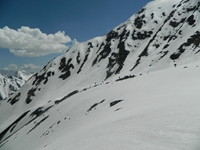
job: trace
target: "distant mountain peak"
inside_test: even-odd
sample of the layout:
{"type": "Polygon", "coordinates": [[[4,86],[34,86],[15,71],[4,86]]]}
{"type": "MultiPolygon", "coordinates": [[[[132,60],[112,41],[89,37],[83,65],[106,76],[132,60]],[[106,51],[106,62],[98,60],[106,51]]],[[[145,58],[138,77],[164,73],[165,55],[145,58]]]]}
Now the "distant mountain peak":
{"type": "Polygon", "coordinates": [[[4,100],[15,93],[18,89],[22,87],[22,85],[33,75],[23,70],[19,71],[12,71],[4,70],[0,70],[0,100],[4,100]]]}

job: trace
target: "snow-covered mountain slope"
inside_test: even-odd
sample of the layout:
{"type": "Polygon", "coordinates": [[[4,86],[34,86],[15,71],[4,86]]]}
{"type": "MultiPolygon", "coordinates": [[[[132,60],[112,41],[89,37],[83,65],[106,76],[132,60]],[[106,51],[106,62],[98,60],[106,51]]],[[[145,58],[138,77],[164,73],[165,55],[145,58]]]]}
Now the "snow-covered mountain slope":
{"type": "Polygon", "coordinates": [[[27,72],[23,70],[19,71],[12,71],[0,70],[0,100],[4,100],[13,94],[20,88],[21,88],[24,83],[30,78],[32,74],[28,73],[27,72]]]}
{"type": "Polygon", "coordinates": [[[200,149],[198,142],[200,140],[199,133],[199,116],[200,95],[198,91],[200,88],[199,79],[200,69],[199,71],[200,49],[199,28],[200,0],[156,0],[148,4],[129,19],[115,28],[106,35],[92,39],[74,46],[63,55],[54,59],[50,62],[39,72],[31,77],[25,85],[6,101],[1,102],[0,107],[0,149],[25,149],[29,150],[48,149],[121,149],[163,149],[200,149]]]}
{"type": "MultiPolygon", "coordinates": [[[[23,149],[30,150],[56,150],[54,149],[64,150],[68,149],[73,150],[88,150],[93,149],[97,150],[108,149],[112,149],[119,150],[123,149],[130,150],[147,150],[145,149],[164,150],[175,149],[199,150],[200,146],[200,110],[200,95],[199,91],[200,87],[200,62],[184,66],[178,67],[155,72],[137,77],[92,87],[90,89],[72,93],[66,92],[66,98],[50,99],[48,103],[44,103],[42,97],[38,104],[31,108],[25,110],[25,106],[21,106],[14,110],[8,110],[14,114],[12,116],[5,114],[0,116],[8,118],[1,123],[1,143],[0,148],[3,150],[12,149],[19,150],[23,149]],[[24,109],[23,113],[19,114],[15,111],[20,111],[24,109]]],[[[1,107],[1,111],[8,111],[5,107],[1,107]]],[[[64,91],[66,89],[59,89],[64,91]]]]}

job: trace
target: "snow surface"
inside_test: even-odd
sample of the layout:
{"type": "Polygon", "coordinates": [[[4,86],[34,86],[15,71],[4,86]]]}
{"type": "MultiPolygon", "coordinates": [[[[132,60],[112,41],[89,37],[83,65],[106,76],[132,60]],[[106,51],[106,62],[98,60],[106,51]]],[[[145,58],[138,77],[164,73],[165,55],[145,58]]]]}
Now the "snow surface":
{"type": "MultiPolygon", "coordinates": [[[[21,122],[16,126],[23,126],[20,130],[1,143],[4,149],[13,149],[18,150],[25,149],[36,150],[40,149],[53,150],[58,149],[62,150],[67,149],[82,150],[95,149],[99,150],[106,149],[113,149],[117,150],[125,149],[130,150],[134,149],[147,150],[145,149],[160,150],[170,149],[175,150],[181,149],[194,150],[199,150],[200,146],[199,142],[200,138],[200,105],[199,96],[200,82],[199,78],[200,72],[200,62],[188,65],[156,72],[125,80],[107,84],[103,84],[85,91],[80,92],[58,104],[54,106],[34,121],[24,126],[25,122],[21,122]],[[47,119],[30,132],[30,129],[48,115],[47,119]],[[117,100],[124,100],[111,107],[110,103],[117,100]],[[89,108],[98,102],[99,104],[89,111],[89,108]],[[100,103],[103,99],[104,102],[100,103]]],[[[45,105],[41,101],[41,106],[45,105]]]]}
{"type": "Polygon", "coordinates": [[[200,72],[200,47],[199,16],[200,0],[156,0],[148,4],[142,9],[125,22],[121,24],[104,36],[95,38],[75,45],[64,54],[56,58],[47,64],[42,70],[31,77],[23,87],[5,101],[0,103],[0,149],[10,150],[11,149],[20,150],[24,149],[29,150],[53,150],[57,149],[62,150],[69,149],[80,150],[88,150],[93,149],[97,150],[108,149],[119,150],[124,149],[129,150],[144,150],[148,149],[157,150],[200,150],[200,95],[199,91],[200,87],[200,82],[199,78],[200,72]]]}

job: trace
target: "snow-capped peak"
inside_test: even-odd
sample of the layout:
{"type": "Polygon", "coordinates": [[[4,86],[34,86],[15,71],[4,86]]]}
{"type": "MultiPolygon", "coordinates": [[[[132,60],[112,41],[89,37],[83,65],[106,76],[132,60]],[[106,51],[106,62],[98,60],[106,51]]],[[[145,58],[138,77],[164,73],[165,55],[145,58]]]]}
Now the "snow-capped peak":
{"type": "Polygon", "coordinates": [[[23,70],[19,71],[12,71],[4,70],[0,70],[0,100],[4,100],[13,94],[20,88],[21,88],[24,83],[33,75],[23,70]]]}

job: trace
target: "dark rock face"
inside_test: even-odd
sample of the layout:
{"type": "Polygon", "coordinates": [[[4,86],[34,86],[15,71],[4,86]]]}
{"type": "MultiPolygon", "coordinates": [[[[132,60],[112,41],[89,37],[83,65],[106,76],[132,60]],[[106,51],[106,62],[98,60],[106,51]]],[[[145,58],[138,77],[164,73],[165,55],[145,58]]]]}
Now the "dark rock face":
{"type": "Polygon", "coordinates": [[[35,77],[35,79],[32,84],[33,85],[39,86],[41,83],[46,84],[48,82],[48,78],[55,75],[55,73],[51,71],[46,71],[48,72],[45,72],[40,75],[39,76],[37,72],[33,77],[35,77]]]}
{"type": "Polygon", "coordinates": [[[116,74],[119,73],[122,68],[123,68],[124,62],[126,59],[129,53],[129,51],[125,50],[125,47],[123,42],[119,43],[118,46],[119,51],[118,53],[114,53],[114,51],[109,58],[109,62],[107,66],[107,68],[109,68],[108,72],[107,70],[107,74],[106,78],[108,78],[114,73],[116,74]],[[111,69],[116,65],[118,66],[116,70],[115,71],[115,72],[112,72],[111,69]]]}
{"type": "Polygon", "coordinates": [[[197,32],[189,38],[188,39],[188,40],[181,45],[178,49],[177,52],[173,53],[170,57],[173,61],[174,60],[178,59],[181,55],[181,54],[185,52],[186,48],[190,46],[194,47],[195,50],[198,46],[199,48],[200,42],[200,33],[199,31],[195,31],[197,32]]]}
{"type": "Polygon", "coordinates": [[[134,25],[137,27],[135,28],[141,29],[144,23],[145,25],[146,23],[146,21],[142,19],[146,18],[145,17],[144,13],[142,16],[138,16],[135,20],[134,25]]]}
{"type": "Polygon", "coordinates": [[[43,118],[37,123],[36,123],[34,127],[30,130],[29,131],[27,134],[28,134],[32,131],[37,127],[49,117],[50,116],[47,116],[43,118]]]}
{"type": "Polygon", "coordinates": [[[88,112],[89,112],[93,109],[96,109],[97,106],[105,101],[106,100],[102,100],[101,102],[93,104],[87,111],[88,112]]]}
{"type": "Polygon", "coordinates": [[[111,44],[105,44],[107,45],[103,44],[101,45],[104,45],[99,48],[102,48],[102,51],[98,54],[96,58],[94,59],[93,64],[94,65],[101,61],[101,60],[106,58],[111,52],[111,47],[110,49],[111,44]]]}
{"type": "Polygon", "coordinates": [[[28,91],[26,100],[25,100],[28,105],[32,100],[32,97],[35,96],[35,92],[37,89],[36,88],[32,88],[32,89],[28,91]]]}
{"type": "Polygon", "coordinates": [[[80,52],[78,52],[78,54],[76,58],[78,64],[80,64],[80,60],[81,62],[80,57],[80,52]]]}
{"type": "Polygon", "coordinates": [[[15,96],[13,97],[15,98],[11,98],[7,101],[10,102],[11,105],[15,104],[18,100],[19,101],[21,93],[19,93],[15,96]]]}
{"type": "Polygon", "coordinates": [[[68,98],[78,93],[80,91],[76,90],[74,91],[73,91],[62,98],[63,99],[57,100],[56,99],[55,104],[58,104],[68,98]]]}
{"type": "Polygon", "coordinates": [[[123,101],[124,100],[116,100],[110,103],[110,107],[112,107],[117,104],[123,101]]]}
{"type": "Polygon", "coordinates": [[[144,33],[138,32],[135,31],[137,30],[134,30],[132,35],[132,39],[135,40],[145,40],[146,38],[150,38],[153,33],[152,31],[144,31],[144,33]]]}
{"type": "Polygon", "coordinates": [[[35,114],[36,117],[40,116],[43,112],[42,108],[43,110],[43,107],[40,107],[38,108],[29,115],[33,117],[35,114]]]}
{"type": "Polygon", "coordinates": [[[134,75],[127,75],[123,77],[116,80],[116,82],[128,79],[133,78],[136,76],[134,75]]]}
{"type": "Polygon", "coordinates": [[[3,142],[1,141],[7,133],[8,132],[12,132],[17,124],[30,112],[28,111],[27,111],[24,113],[19,117],[9,126],[2,132],[0,134],[0,141],[3,142]]]}
{"type": "Polygon", "coordinates": [[[60,67],[58,69],[62,71],[60,72],[64,73],[58,77],[64,80],[68,78],[71,74],[71,70],[70,72],[71,68],[74,69],[74,67],[72,63],[71,64],[72,59],[70,58],[67,62],[66,64],[66,58],[65,57],[61,59],[60,63],[60,67]]]}
{"type": "Polygon", "coordinates": [[[137,13],[138,15],[135,20],[134,23],[135,27],[139,29],[141,29],[144,24],[146,24],[146,21],[144,20],[145,16],[144,11],[147,9],[144,8],[142,9],[137,13]]]}
{"type": "Polygon", "coordinates": [[[45,81],[45,73],[41,74],[43,75],[39,75],[35,74],[34,77],[35,75],[35,79],[33,83],[31,84],[34,85],[35,83],[36,86],[40,84],[44,79],[45,81]]]}
{"type": "Polygon", "coordinates": [[[93,46],[91,42],[88,43],[89,47],[86,52],[86,54],[82,64],[81,65],[77,73],[77,74],[80,73],[82,68],[86,62],[90,53],[91,49],[92,47],[93,49],[93,46]]]}
{"type": "Polygon", "coordinates": [[[196,21],[194,18],[194,15],[191,15],[187,20],[188,24],[192,26],[192,24],[193,26],[196,21]]]}
{"type": "Polygon", "coordinates": [[[116,32],[112,30],[113,31],[110,31],[107,35],[106,42],[108,43],[113,39],[118,38],[119,35],[118,32],[116,32]]]}
{"type": "Polygon", "coordinates": [[[185,23],[183,22],[187,19],[186,18],[182,18],[181,21],[177,22],[175,21],[170,21],[169,25],[175,28],[176,27],[178,27],[181,23],[185,23]]]}
{"type": "MultiPolygon", "coordinates": [[[[53,105],[51,106],[44,108],[46,107],[40,107],[35,110],[31,113],[31,110],[29,110],[25,112],[12,123],[2,132],[0,134],[0,142],[6,141],[7,139],[15,133],[19,131],[21,129],[35,120],[40,117],[51,108],[53,107],[53,105]],[[24,122],[23,118],[24,120],[25,118],[29,113],[29,120],[27,120],[23,123],[25,124],[20,125],[17,129],[15,129],[18,124],[23,120],[24,122]],[[8,136],[4,138],[6,139],[3,139],[4,137],[9,131],[10,135],[6,135],[8,136]]],[[[27,134],[34,130],[34,129],[47,119],[50,116],[46,116],[44,117],[37,123],[36,124],[27,134]]]]}

